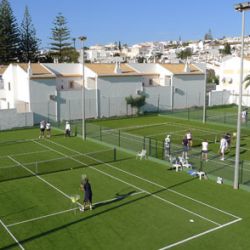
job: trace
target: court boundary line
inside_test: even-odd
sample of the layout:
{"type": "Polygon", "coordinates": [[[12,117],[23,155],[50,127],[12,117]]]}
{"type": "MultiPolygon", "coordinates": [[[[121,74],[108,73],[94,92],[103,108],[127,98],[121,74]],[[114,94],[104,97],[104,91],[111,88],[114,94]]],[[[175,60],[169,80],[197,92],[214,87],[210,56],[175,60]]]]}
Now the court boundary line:
{"type": "MultiPolygon", "coordinates": [[[[80,208],[78,207],[74,207],[76,208],[72,208],[68,209],[53,213],[37,217],[33,218],[18,222],[13,223],[6,225],[7,228],[20,225],[26,223],[41,220],[45,218],[47,218],[58,215],[65,213],[70,212],[74,210],[78,210],[80,208]]],[[[100,204],[114,201],[119,200],[121,200],[121,196],[120,196],[110,199],[97,202],[92,204],[93,206],[93,207],[100,204]]],[[[139,192],[133,193],[130,195],[131,197],[145,192],[141,191],[139,192]]]]}
{"type": "MultiPolygon", "coordinates": [[[[159,249],[162,250],[169,249],[177,245],[178,245],[182,244],[186,242],[202,236],[209,233],[222,228],[238,222],[242,220],[243,219],[239,217],[215,207],[200,201],[192,198],[188,196],[184,195],[185,196],[190,199],[197,202],[198,203],[203,204],[216,210],[231,216],[232,217],[236,218],[236,219],[227,223],[222,224],[218,224],[218,227],[212,228],[206,231],[187,238],[180,241],[178,241],[170,245],[166,246],[168,248],[159,249]]],[[[75,151],[77,150],[73,150],[65,146],[55,142],[49,141],[49,142],[67,149],[71,151],[75,151]]],[[[166,200],[160,197],[151,194],[152,196],[157,197],[166,202],[167,202],[166,200]]],[[[112,165],[107,163],[102,163],[104,164],[113,167],[112,165]]],[[[93,167],[89,167],[92,169],[92,168],[99,171],[101,171],[93,167]]],[[[176,191],[174,191],[178,194],[182,194],[176,191]]],[[[171,189],[167,189],[165,190],[169,190],[171,189]]],[[[115,166],[114,168],[116,168],[115,166]]],[[[107,174],[106,172],[105,174],[107,174]]],[[[148,193],[147,191],[146,193],[148,193]]],[[[187,211],[189,211],[188,209],[187,211]]]]}
{"type": "MultiPolygon", "coordinates": [[[[201,215],[197,213],[191,211],[185,208],[170,201],[143,189],[131,183],[125,181],[112,175],[105,172],[92,166],[89,166],[86,164],[83,165],[87,165],[90,169],[93,169],[103,174],[119,181],[127,185],[135,188],[139,190],[143,191],[151,196],[156,198],[175,207],[180,209],[197,217],[201,218],[206,221],[208,221],[213,224],[218,225],[222,225],[201,215]]],[[[60,145],[66,149],[67,149],[67,147],[63,145],[47,140],[50,142],[60,146],[60,145]]],[[[95,160],[105,165],[110,166],[112,166],[111,165],[98,160],[93,158],[95,160]]],[[[84,164],[82,162],[76,159],[72,159],[82,164],[84,164]]],[[[68,150],[73,152],[76,151],[69,148],[68,148],[68,150]]],[[[50,148],[49,146],[41,144],[41,145],[45,147],[50,148]]],[[[53,150],[58,151],[52,148],[50,149],[53,150]]],[[[35,142],[40,144],[40,143],[35,141],[35,142]]],[[[165,189],[167,190],[166,187],[165,189]]],[[[76,152],[78,152],[77,150],[76,152]]],[[[59,151],[58,152],[59,154],[59,151]]]]}
{"type": "MultiPolygon", "coordinates": [[[[234,218],[238,219],[241,217],[239,217],[221,209],[215,207],[204,202],[198,200],[186,195],[171,189],[169,189],[166,187],[157,183],[144,178],[136,175],[127,171],[123,170],[112,165],[113,164],[103,162],[97,159],[92,158],[95,160],[112,168],[116,170],[132,176],[144,181],[161,188],[175,193],[181,196],[191,200],[199,204],[201,204],[208,207],[218,211],[225,214],[229,215],[234,218]]],[[[80,153],[79,151],[71,149],[65,146],[55,142],[49,141],[50,142],[54,144],[58,145],[73,152],[77,152],[80,153]]]]}
{"type": "Polygon", "coordinates": [[[18,245],[20,249],[25,250],[25,249],[17,239],[11,232],[8,228],[3,222],[0,218],[0,223],[5,229],[11,237],[18,245]]]}
{"type": "MultiPolygon", "coordinates": [[[[151,193],[138,187],[134,185],[124,181],[116,177],[109,174],[94,167],[90,166],[89,165],[90,168],[102,173],[105,175],[109,176],[112,178],[124,183],[128,185],[136,188],[139,190],[144,191],[144,192],[169,204],[169,201],[151,193]]],[[[35,174],[30,170],[25,167],[23,167],[27,170],[36,176],[36,177],[44,182],[68,198],[68,195],[67,195],[62,191],[51,184],[39,176],[35,174]]],[[[45,140],[47,141],[54,144],[65,148],[70,151],[74,151],[78,152],[79,151],[73,150],[59,143],[53,142],[49,140],[45,140]]],[[[218,227],[215,227],[219,229],[219,228],[227,226],[233,223],[234,221],[233,221],[223,224],[219,224],[215,222],[214,224],[218,225],[218,227]]],[[[59,153],[63,155],[66,155],[54,149],[39,142],[32,140],[36,143],[43,146],[48,148],[59,153]]],[[[208,232],[198,234],[192,238],[201,236],[210,232],[213,228],[207,231],[208,232]]],[[[93,159],[100,162],[105,165],[110,166],[117,169],[117,168],[111,165],[104,162],[102,162],[96,159],[93,159]]],[[[190,237],[189,238],[182,240],[179,244],[183,243],[187,241],[187,239],[191,240],[190,237]]],[[[75,159],[72,159],[84,165],[88,165],[80,161],[75,159]]],[[[19,165],[23,165],[20,163],[12,158],[15,162],[19,163],[19,165]]],[[[239,218],[236,220],[235,221],[236,222],[243,219],[239,218]]],[[[194,213],[195,215],[199,217],[198,214],[194,213]]],[[[176,206],[176,204],[172,203],[172,205],[176,206]]],[[[185,210],[185,208],[181,207],[179,208],[181,208],[185,210]]],[[[189,209],[188,211],[187,209],[186,211],[190,213],[189,209]]],[[[211,222],[213,221],[208,220],[211,222]]],[[[176,245],[178,243],[177,241],[176,245]]]]}
{"type": "Polygon", "coordinates": [[[198,234],[194,235],[183,240],[179,241],[176,242],[159,249],[157,250],[164,250],[169,249],[176,246],[192,240],[200,237],[207,234],[215,231],[228,226],[238,222],[242,220],[243,219],[239,218],[237,219],[232,221],[221,225],[217,227],[210,229],[198,234]]]}

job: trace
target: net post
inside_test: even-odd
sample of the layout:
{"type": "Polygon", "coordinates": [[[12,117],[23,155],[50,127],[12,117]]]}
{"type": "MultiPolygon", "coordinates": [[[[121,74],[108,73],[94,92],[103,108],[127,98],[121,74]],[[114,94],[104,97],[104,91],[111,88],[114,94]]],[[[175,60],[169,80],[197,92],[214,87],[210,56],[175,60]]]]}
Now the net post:
{"type": "Polygon", "coordinates": [[[143,149],[146,149],[146,139],[144,135],[143,140],[143,149]]]}
{"type": "Polygon", "coordinates": [[[114,149],[114,161],[118,160],[117,159],[117,151],[115,147],[114,149]]]}
{"type": "Polygon", "coordinates": [[[188,120],[190,120],[190,109],[188,107],[188,120]]]}

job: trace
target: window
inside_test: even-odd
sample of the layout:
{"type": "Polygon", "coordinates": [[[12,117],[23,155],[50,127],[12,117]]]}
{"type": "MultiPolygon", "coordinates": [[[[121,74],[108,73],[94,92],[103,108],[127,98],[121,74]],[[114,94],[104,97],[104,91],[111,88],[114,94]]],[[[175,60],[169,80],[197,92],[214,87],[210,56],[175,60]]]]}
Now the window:
{"type": "Polygon", "coordinates": [[[153,80],[151,79],[149,79],[149,85],[152,86],[153,84],[153,80]]]}
{"type": "Polygon", "coordinates": [[[74,88],[74,81],[70,81],[69,84],[69,88],[74,88]]]}
{"type": "Polygon", "coordinates": [[[11,84],[12,83],[8,82],[8,89],[10,92],[11,88],[11,84]]]}

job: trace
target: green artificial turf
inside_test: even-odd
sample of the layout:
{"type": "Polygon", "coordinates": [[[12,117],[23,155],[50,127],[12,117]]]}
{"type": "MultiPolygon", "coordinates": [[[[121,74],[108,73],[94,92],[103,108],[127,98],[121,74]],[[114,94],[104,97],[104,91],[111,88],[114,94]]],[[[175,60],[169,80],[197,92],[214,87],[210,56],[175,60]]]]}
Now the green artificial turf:
{"type": "Polygon", "coordinates": [[[224,250],[247,249],[250,243],[249,230],[249,208],[250,204],[249,193],[243,190],[234,190],[228,185],[218,185],[213,179],[203,180],[190,176],[186,171],[177,172],[169,170],[169,166],[166,162],[158,163],[149,159],[145,160],[136,160],[134,154],[124,152],[117,149],[115,162],[108,152],[113,152],[112,148],[88,140],[84,141],[77,137],[66,138],[55,130],[51,139],[38,139],[38,129],[29,129],[6,132],[0,134],[1,147],[0,156],[0,219],[2,223],[0,227],[0,249],[21,249],[20,245],[26,249],[157,249],[168,247],[172,249],[219,249],[224,250]],[[82,175],[87,175],[92,186],[94,210],[82,213],[77,210],[69,210],[79,207],[71,202],[70,196],[80,194],[82,204],[83,194],[79,187],[82,175]],[[36,174],[36,167],[29,167],[38,163],[46,165],[46,171],[36,174]],[[15,237],[18,243],[11,237],[10,233],[15,237]],[[3,169],[9,166],[9,172],[3,169]]]}

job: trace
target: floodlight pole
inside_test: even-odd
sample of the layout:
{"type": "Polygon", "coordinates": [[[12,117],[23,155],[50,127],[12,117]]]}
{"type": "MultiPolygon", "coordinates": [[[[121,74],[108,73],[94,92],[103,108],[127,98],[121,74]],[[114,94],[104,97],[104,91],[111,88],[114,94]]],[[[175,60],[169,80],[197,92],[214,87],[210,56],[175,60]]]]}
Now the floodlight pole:
{"type": "Polygon", "coordinates": [[[239,186],[239,172],[240,152],[240,146],[241,126],[241,119],[242,99],[242,91],[243,75],[243,71],[244,51],[244,43],[245,23],[245,11],[250,9],[250,2],[246,2],[244,3],[236,4],[234,7],[236,11],[238,11],[242,13],[242,25],[241,44],[241,57],[240,74],[239,89],[238,108],[237,125],[236,144],[235,162],[234,175],[234,181],[233,188],[238,190],[239,186]]]}
{"type": "Polygon", "coordinates": [[[80,42],[81,40],[82,46],[81,50],[82,54],[82,136],[83,140],[86,140],[86,129],[85,112],[85,88],[84,71],[84,41],[88,38],[84,36],[80,36],[82,37],[79,37],[80,42]]]}
{"type": "Polygon", "coordinates": [[[206,90],[207,74],[206,70],[207,68],[206,64],[207,62],[207,55],[204,56],[206,56],[205,63],[204,78],[204,96],[203,111],[203,123],[206,123],[206,90]]]}

